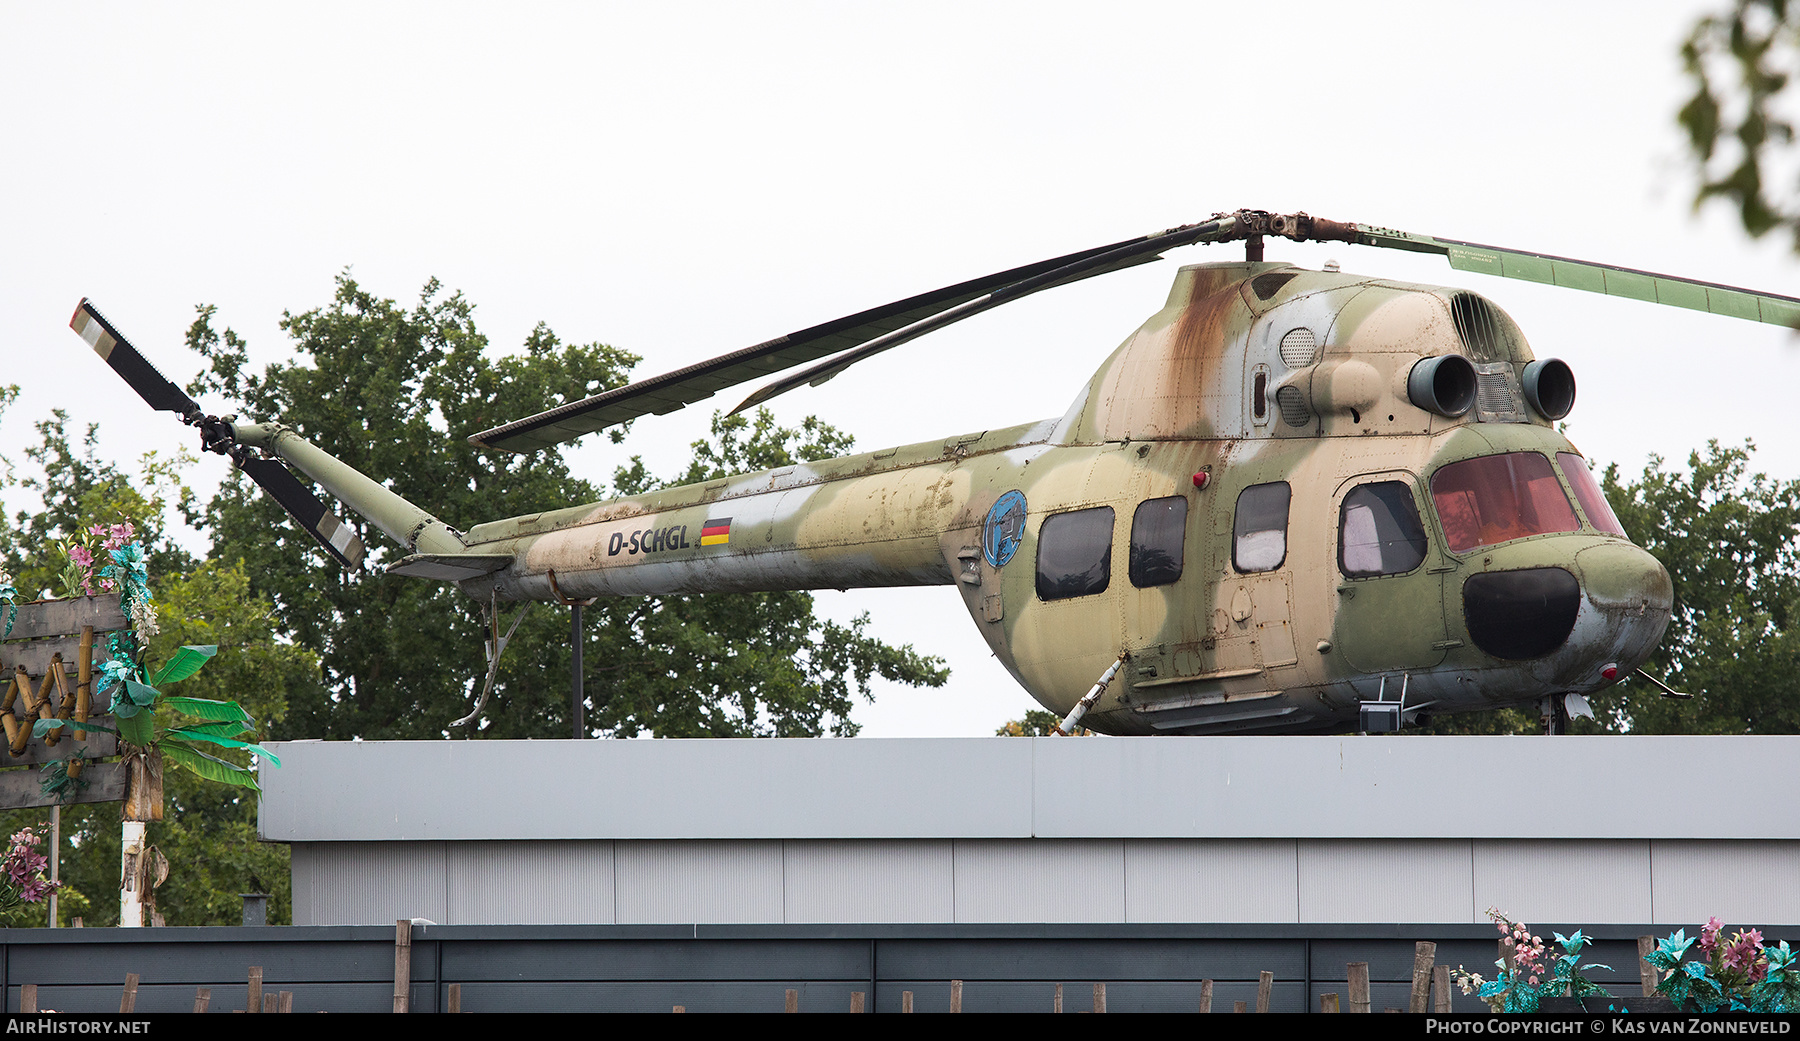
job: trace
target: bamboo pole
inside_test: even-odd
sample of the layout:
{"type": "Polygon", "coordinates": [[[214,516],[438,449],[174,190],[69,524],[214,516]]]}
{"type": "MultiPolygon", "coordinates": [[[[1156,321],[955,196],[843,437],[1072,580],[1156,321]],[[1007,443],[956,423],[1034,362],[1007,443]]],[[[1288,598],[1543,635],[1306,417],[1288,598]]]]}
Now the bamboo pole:
{"type": "Polygon", "coordinates": [[[796,989],[786,989],[784,997],[784,1012],[789,1013],[798,1013],[798,993],[796,989]]]}
{"type": "Polygon", "coordinates": [[[1341,1010],[1338,993],[1326,993],[1320,995],[1320,1013],[1338,1014],[1341,1010]]]}
{"type": "Polygon", "coordinates": [[[135,1003],[139,981],[139,975],[135,973],[127,973],[121,997],[119,1013],[130,1013],[135,1011],[135,1003]]]}
{"type": "Polygon", "coordinates": [[[950,988],[950,1013],[962,1013],[962,1003],[963,981],[959,980],[952,980],[950,988]]]}
{"type": "MultiPolygon", "coordinates": [[[[447,1012],[453,1014],[461,1014],[461,983],[452,983],[448,985],[447,1002],[447,1012]]],[[[683,1011],[681,1006],[676,1006],[675,1011],[683,1011]]]]}
{"type": "Polygon", "coordinates": [[[248,970],[246,1013],[260,1013],[262,1009],[263,985],[263,970],[261,966],[250,966],[248,970]]]}
{"type": "Polygon", "coordinates": [[[1434,967],[1432,979],[1433,1005],[1433,1013],[1448,1013],[1452,1011],[1452,998],[1450,978],[1450,968],[1446,965],[1434,967]]]}
{"type": "Polygon", "coordinates": [[[1371,1012],[1369,973],[1368,962],[1352,962],[1347,965],[1350,1012],[1354,1014],[1366,1014],[1371,1012]]]}
{"type": "Polygon", "coordinates": [[[1214,981],[1210,979],[1201,980],[1201,986],[1199,1004],[1199,1012],[1204,1014],[1212,1012],[1214,981]]]}
{"type": "Polygon", "coordinates": [[[411,920],[396,920],[394,972],[393,1012],[397,1014],[409,1012],[411,972],[411,920]]]}
{"type": "Polygon", "coordinates": [[[210,1005],[211,993],[210,989],[205,987],[198,987],[196,991],[195,999],[192,1011],[196,1013],[204,1013],[208,1011],[210,1005]]]}
{"type": "Polygon", "coordinates": [[[1095,983],[1093,991],[1093,1013],[1107,1013],[1106,994],[1106,983],[1095,983]]]}
{"type": "Polygon", "coordinates": [[[20,990],[20,1004],[19,1009],[21,1013],[37,1013],[37,984],[22,984],[20,990]]]}
{"type": "Polygon", "coordinates": [[[1272,972],[1265,970],[1260,972],[1256,1001],[1256,1012],[1260,1014],[1269,1013],[1273,976],[1272,972]]]}
{"type": "Polygon", "coordinates": [[[1435,957],[1435,942],[1420,941],[1415,944],[1415,959],[1413,968],[1409,1012],[1416,1014],[1424,1014],[1429,1010],[1430,989],[1435,957]]]}

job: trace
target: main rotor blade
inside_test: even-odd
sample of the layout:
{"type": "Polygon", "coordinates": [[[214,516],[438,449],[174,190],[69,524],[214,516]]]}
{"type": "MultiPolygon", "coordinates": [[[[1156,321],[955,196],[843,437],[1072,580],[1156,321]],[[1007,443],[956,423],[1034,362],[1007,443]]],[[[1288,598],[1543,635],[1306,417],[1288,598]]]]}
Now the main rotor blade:
{"type": "Polygon", "coordinates": [[[953,323],[1043,290],[1156,260],[1166,250],[1213,238],[1222,225],[1218,220],[1199,225],[1191,225],[1141,239],[1010,284],[875,339],[840,356],[785,377],[756,390],[733,410],[734,414],[806,384],[820,385],[858,362],[953,323]]]}
{"type": "Polygon", "coordinates": [[[252,479],[277,501],[324,550],[346,568],[357,569],[365,553],[365,546],[352,528],[326,509],[322,501],[280,462],[251,456],[237,463],[252,479]]]}
{"type": "Polygon", "coordinates": [[[1443,239],[1355,223],[1353,235],[1332,236],[1367,245],[1444,255],[1453,268],[1708,312],[1719,315],[1791,327],[1800,326],[1800,299],[1671,275],[1450,239],[1443,239]]]}
{"type": "Polygon", "coordinates": [[[87,299],[83,298],[72,316],[70,327],[82,337],[116,373],[154,409],[175,412],[185,417],[201,412],[196,402],[157,370],[113,327],[87,299]]]}
{"type": "MultiPolygon", "coordinates": [[[[858,347],[874,338],[905,331],[927,319],[942,315],[944,320],[889,343],[883,349],[987,308],[949,314],[962,305],[1053,273],[1057,275],[1027,293],[1157,259],[1155,253],[1232,226],[1230,217],[1102,246],[981,277],[877,307],[571,403],[473,435],[468,440],[477,446],[522,453],[556,444],[648,414],[664,414],[713,395],[716,391],[858,347]],[[1192,235],[1183,242],[1165,241],[1182,234],[1192,235]]],[[[994,306],[1026,294],[1022,291],[986,306],[994,306]]]]}

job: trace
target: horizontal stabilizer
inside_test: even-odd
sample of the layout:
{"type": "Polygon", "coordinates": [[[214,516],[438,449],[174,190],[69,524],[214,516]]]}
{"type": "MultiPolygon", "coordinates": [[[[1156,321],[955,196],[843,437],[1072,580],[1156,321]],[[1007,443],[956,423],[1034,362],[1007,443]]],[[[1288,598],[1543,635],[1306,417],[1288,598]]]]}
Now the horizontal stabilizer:
{"type": "Polygon", "coordinates": [[[409,555],[386,569],[386,574],[445,581],[461,581],[492,573],[509,565],[514,559],[513,555],[455,554],[425,554],[409,555]]]}

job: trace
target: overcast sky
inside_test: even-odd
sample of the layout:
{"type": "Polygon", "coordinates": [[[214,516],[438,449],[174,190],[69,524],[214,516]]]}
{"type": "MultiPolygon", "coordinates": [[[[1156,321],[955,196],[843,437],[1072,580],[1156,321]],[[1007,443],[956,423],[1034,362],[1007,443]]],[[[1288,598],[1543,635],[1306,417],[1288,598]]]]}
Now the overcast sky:
{"type": "MultiPolygon", "coordinates": [[[[0,381],[23,389],[0,429],[0,452],[19,462],[33,422],[58,406],[101,426],[102,453],[121,461],[186,442],[186,428],[146,412],[66,327],[76,300],[87,295],[175,381],[199,369],[181,343],[196,304],[213,303],[263,362],[286,357],[280,314],[324,305],[345,269],[373,292],[410,302],[431,276],[469,296],[495,349],[513,350],[540,319],[569,341],[605,341],[643,355],[645,376],[948,282],[1248,206],[1310,213],[1800,295],[1799,267],[1782,242],[1749,243],[1724,211],[1695,214],[1674,115],[1685,91],[1676,49],[1704,5],[1689,2],[1444,4],[567,4],[45,5],[0,0],[0,381]]],[[[1649,452],[1680,460],[1708,439],[1758,441],[1758,466],[1780,477],[1800,476],[1799,349],[1783,329],[1449,270],[1442,260],[1356,247],[1271,243],[1268,259],[1476,289],[1516,317],[1538,355],[1567,359],[1581,386],[1569,434],[1590,457],[1640,471],[1649,452]]],[[[817,414],[870,449],[1059,415],[1100,361],[1162,301],[1177,264],[1241,256],[1234,246],[1179,250],[1166,261],[1040,296],[967,322],[778,401],[782,420],[817,414]]],[[[876,634],[949,658],[954,677],[943,692],[887,688],[856,714],[870,736],[983,734],[1034,705],[992,660],[951,588],[820,594],[830,615],[870,611],[876,634]]],[[[587,443],[574,454],[581,473],[602,480],[631,450],[672,471],[709,418],[705,406],[639,423],[627,449],[587,443]]],[[[225,464],[209,456],[194,481],[210,488],[225,464]]]]}

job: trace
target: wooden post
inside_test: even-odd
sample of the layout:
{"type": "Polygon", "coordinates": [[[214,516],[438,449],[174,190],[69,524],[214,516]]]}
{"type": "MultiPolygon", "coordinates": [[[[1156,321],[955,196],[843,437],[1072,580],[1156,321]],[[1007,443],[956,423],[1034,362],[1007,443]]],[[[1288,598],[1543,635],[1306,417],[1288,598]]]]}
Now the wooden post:
{"type": "Polygon", "coordinates": [[[1340,1006],[1339,995],[1335,993],[1320,994],[1320,1013],[1338,1014],[1341,1010],[1340,1006]]]}
{"type": "Polygon", "coordinates": [[[279,991],[277,1011],[284,1014],[292,1014],[292,1009],[294,996],[292,991],[279,991]]]}
{"type": "Polygon", "coordinates": [[[411,920],[396,920],[394,971],[393,1012],[398,1014],[409,1012],[410,977],[411,973],[411,920]]]}
{"type": "Polygon", "coordinates": [[[1351,1014],[1366,1014],[1371,1012],[1369,973],[1368,962],[1353,962],[1347,964],[1350,1010],[1351,1014]]]}
{"type": "Polygon", "coordinates": [[[209,988],[199,986],[196,990],[193,1013],[205,1013],[209,1010],[211,993],[209,988]]]}
{"type": "Polygon", "coordinates": [[[135,1002],[140,977],[135,973],[127,973],[120,1003],[120,1013],[130,1013],[135,1011],[135,1002]]]}
{"type": "Polygon", "coordinates": [[[20,1000],[19,1009],[21,1013],[37,1013],[37,984],[22,984],[20,990],[20,1000]]]}
{"type": "Polygon", "coordinates": [[[865,998],[866,996],[864,992],[851,992],[851,1006],[850,1010],[852,1014],[861,1014],[865,1013],[865,998]]]}
{"type": "Polygon", "coordinates": [[[913,1006],[913,993],[910,991],[903,991],[901,1002],[901,1013],[911,1013],[914,1011],[913,1006]]]}
{"type": "Polygon", "coordinates": [[[50,883],[47,904],[47,923],[50,928],[59,928],[59,911],[58,890],[60,882],[61,805],[52,805],[51,812],[48,864],[50,883]]]}
{"type": "Polygon", "coordinates": [[[1052,1013],[1059,1014],[1063,1012],[1063,984],[1057,983],[1054,988],[1052,1013]]]}
{"type": "Polygon", "coordinates": [[[1106,985],[1102,983],[1095,983],[1093,993],[1093,1013],[1103,1013],[1107,1012],[1106,999],[1106,985]]]}
{"type": "Polygon", "coordinates": [[[260,1013],[262,1007],[263,985],[263,969],[259,966],[250,966],[248,970],[248,984],[246,1008],[246,1013],[260,1013]]]}
{"type": "Polygon", "coordinates": [[[952,980],[950,987],[950,1013],[962,1013],[962,1000],[963,982],[959,980],[952,980]]]}
{"type": "Polygon", "coordinates": [[[798,994],[796,989],[786,989],[784,997],[784,1013],[798,1013],[798,994]]]}
{"type": "Polygon", "coordinates": [[[1452,998],[1449,966],[1435,966],[1433,971],[1432,984],[1434,1013],[1448,1013],[1452,1011],[1452,998]]]}
{"type": "Polygon", "coordinates": [[[265,991],[262,1011],[266,1014],[276,1014],[279,1010],[279,1003],[278,994],[265,991]]]}
{"type": "MultiPolygon", "coordinates": [[[[447,989],[447,1013],[461,1014],[461,983],[450,983],[447,989]]],[[[677,1006],[677,1011],[681,1010],[681,1006],[677,1006]]]]}
{"type": "Polygon", "coordinates": [[[1243,1014],[1249,1012],[1249,1006],[1247,1002],[1240,1000],[1234,1002],[1234,1013],[1243,1014]]]}
{"type": "Polygon", "coordinates": [[[1271,971],[1260,971],[1256,1001],[1256,1012],[1260,1014],[1269,1012],[1273,975],[1271,971]]]}
{"type": "Polygon", "coordinates": [[[1656,950],[1655,938],[1647,935],[1638,937],[1637,945],[1642,996],[1649,997],[1656,995],[1659,980],[1659,972],[1646,958],[1656,950]]]}
{"type": "Polygon", "coordinates": [[[1212,1012],[1214,981],[1210,979],[1201,980],[1199,1007],[1198,1012],[1208,1014],[1212,1012]]]}
{"type": "Polygon", "coordinates": [[[674,1005],[672,1009],[672,1014],[685,1014],[686,1010],[684,1005],[674,1005]]]}
{"type": "MultiPolygon", "coordinates": [[[[122,844],[121,849],[122,864],[120,902],[120,927],[142,927],[144,923],[142,886],[143,874],[140,864],[145,854],[145,822],[128,818],[121,823],[122,844]]],[[[131,773],[138,773],[135,765],[131,773]]],[[[128,809],[131,804],[129,799],[126,804],[128,809]]]]}
{"type": "Polygon", "coordinates": [[[1409,1011],[1414,1014],[1423,1014],[1429,1011],[1430,986],[1435,957],[1435,942],[1420,941],[1415,944],[1415,959],[1413,969],[1409,1011]]]}

